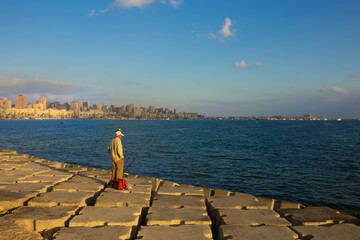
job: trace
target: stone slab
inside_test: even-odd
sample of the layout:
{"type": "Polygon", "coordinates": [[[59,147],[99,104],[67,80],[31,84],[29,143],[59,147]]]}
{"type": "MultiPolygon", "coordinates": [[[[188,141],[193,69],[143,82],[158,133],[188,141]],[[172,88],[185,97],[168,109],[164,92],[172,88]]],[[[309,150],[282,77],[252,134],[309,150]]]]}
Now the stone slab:
{"type": "Polygon", "coordinates": [[[328,226],[294,226],[295,231],[299,232],[301,237],[305,239],[318,240],[359,240],[360,238],[360,226],[355,225],[351,224],[334,224],[336,225],[328,226]]]}
{"type": "Polygon", "coordinates": [[[17,179],[18,181],[19,176],[13,175],[7,175],[1,174],[0,177],[0,184],[9,184],[16,183],[17,179]]]}
{"type": "Polygon", "coordinates": [[[40,171],[34,170],[35,171],[31,170],[27,170],[13,169],[15,170],[6,171],[5,174],[8,175],[17,176],[22,178],[31,176],[40,171]]]}
{"type": "Polygon", "coordinates": [[[182,208],[178,209],[170,208],[150,208],[149,212],[147,215],[147,225],[151,226],[152,225],[161,225],[159,226],[168,225],[187,225],[200,224],[211,225],[211,221],[205,209],[197,208],[182,208]]]}
{"type": "Polygon", "coordinates": [[[78,226],[89,227],[102,226],[106,225],[111,226],[138,226],[140,217],[142,212],[142,207],[111,207],[113,208],[105,207],[87,206],[82,209],[79,214],[74,217],[69,223],[69,227],[80,227],[78,226]]]}
{"type": "Polygon", "coordinates": [[[181,186],[167,187],[165,187],[163,186],[158,189],[157,194],[174,195],[187,195],[189,196],[193,195],[204,196],[204,192],[202,187],[197,187],[183,186],[179,185],[181,186]]]}
{"type": "Polygon", "coordinates": [[[96,200],[95,206],[104,207],[111,207],[126,206],[145,207],[149,207],[150,203],[150,197],[148,194],[134,193],[124,193],[120,190],[117,191],[119,192],[102,192],[98,198],[96,200]]]}
{"type": "Polygon", "coordinates": [[[33,174],[36,176],[64,176],[71,177],[75,174],[73,173],[72,173],[65,171],[51,170],[49,171],[37,173],[33,174]]]}
{"type": "Polygon", "coordinates": [[[102,227],[97,227],[93,228],[87,227],[68,227],[62,228],[54,234],[54,239],[59,240],[97,240],[101,239],[112,240],[126,240],[130,239],[132,231],[132,227],[128,226],[104,226],[102,227]]]}
{"type": "Polygon", "coordinates": [[[20,183],[37,183],[42,182],[55,183],[64,181],[68,179],[70,177],[66,176],[32,176],[24,178],[18,180],[17,182],[20,183]]]}
{"type": "Polygon", "coordinates": [[[5,187],[1,189],[5,191],[16,192],[40,192],[38,193],[46,192],[48,188],[52,186],[53,185],[49,183],[45,183],[41,182],[42,183],[17,183],[8,185],[5,187]]]}
{"type": "Polygon", "coordinates": [[[179,208],[183,208],[181,207],[190,208],[199,208],[206,209],[205,202],[204,198],[203,198],[199,196],[183,196],[163,195],[156,195],[153,202],[152,207],[158,207],[179,208]]]}
{"type": "Polygon", "coordinates": [[[127,184],[131,184],[135,186],[152,186],[152,181],[149,179],[143,178],[137,177],[139,176],[130,175],[123,178],[129,183],[127,184]]]}
{"type": "Polygon", "coordinates": [[[63,182],[53,188],[53,191],[72,192],[79,192],[77,191],[86,192],[97,192],[104,188],[104,185],[95,183],[87,183],[75,182],[65,181],[67,182],[63,182]]]}
{"type": "Polygon", "coordinates": [[[313,225],[319,225],[335,223],[341,223],[345,222],[350,223],[359,223],[359,219],[353,216],[347,214],[341,213],[339,211],[326,207],[314,207],[310,206],[302,209],[281,209],[277,211],[290,219],[289,220],[294,224],[313,225]]]}
{"type": "Polygon", "coordinates": [[[110,179],[111,173],[111,171],[110,170],[94,169],[92,170],[86,171],[79,173],[80,175],[90,177],[101,177],[105,178],[110,179]]]}
{"type": "Polygon", "coordinates": [[[244,194],[240,196],[239,195],[235,196],[221,197],[216,197],[214,196],[208,197],[208,201],[211,206],[216,209],[222,208],[239,209],[268,209],[267,205],[256,199],[253,195],[244,194]]]}
{"type": "Polygon", "coordinates": [[[37,195],[37,193],[35,192],[12,192],[0,190],[0,207],[7,210],[15,208],[21,206],[23,206],[24,202],[25,202],[29,199],[37,195]]]}
{"type": "Polygon", "coordinates": [[[179,226],[142,226],[138,234],[138,239],[147,240],[187,240],[191,239],[202,240],[208,240],[213,239],[211,230],[210,226],[206,225],[181,225],[179,226]]]}
{"type": "Polygon", "coordinates": [[[48,171],[52,169],[47,166],[42,165],[35,162],[27,164],[20,166],[19,165],[16,169],[27,170],[31,170],[48,171]]]}
{"type": "Polygon", "coordinates": [[[242,210],[238,209],[219,209],[218,211],[220,216],[222,220],[222,224],[233,225],[254,226],[258,225],[281,226],[290,226],[291,224],[284,218],[280,218],[280,215],[273,210],[265,209],[242,210]]]}
{"type": "MultiPolygon", "coordinates": [[[[134,186],[128,185],[128,189],[126,190],[121,190],[122,193],[138,193],[149,194],[147,195],[151,196],[151,192],[152,188],[151,186],[134,186]]],[[[119,190],[111,187],[107,187],[106,189],[105,187],[105,192],[119,192],[119,190]]]]}
{"type": "Polygon", "coordinates": [[[0,239],[3,240],[12,240],[16,239],[20,240],[42,240],[43,238],[40,234],[29,229],[28,228],[24,223],[17,221],[13,221],[0,219],[0,239]]]}
{"type": "Polygon", "coordinates": [[[297,239],[297,234],[289,229],[288,227],[278,226],[255,226],[257,227],[249,226],[243,226],[225,225],[221,225],[220,228],[218,240],[223,240],[227,239],[248,240],[288,240],[297,239]]]}
{"type": "Polygon", "coordinates": [[[39,206],[43,207],[64,206],[86,206],[88,202],[89,203],[93,201],[94,193],[84,192],[50,192],[42,194],[40,196],[36,197],[28,202],[28,206],[34,207],[39,206]]]}
{"type": "Polygon", "coordinates": [[[99,184],[104,185],[109,183],[109,178],[97,177],[89,177],[78,175],[75,176],[68,181],[72,182],[87,183],[95,184],[99,184]]]}
{"type": "Polygon", "coordinates": [[[42,231],[47,229],[51,229],[57,227],[65,227],[65,222],[69,219],[71,215],[74,215],[78,207],[67,207],[59,206],[57,207],[21,207],[17,209],[11,214],[5,216],[2,218],[9,220],[15,220],[20,221],[27,225],[30,229],[38,231],[42,231]]]}
{"type": "Polygon", "coordinates": [[[10,160],[11,159],[3,161],[0,162],[0,166],[3,165],[15,165],[20,166],[26,164],[27,164],[31,161],[27,160],[20,160],[12,159],[10,160]]]}

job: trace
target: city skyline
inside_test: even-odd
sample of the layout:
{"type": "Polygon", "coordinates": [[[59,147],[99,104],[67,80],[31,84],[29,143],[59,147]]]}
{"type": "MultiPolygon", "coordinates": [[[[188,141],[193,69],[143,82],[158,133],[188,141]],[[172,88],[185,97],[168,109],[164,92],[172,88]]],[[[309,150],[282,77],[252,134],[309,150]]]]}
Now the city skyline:
{"type": "Polygon", "coordinates": [[[0,24],[2,31],[0,42],[0,98],[14,99],[19,93],[27,96],[28,100],[33,102],[43,96],[50,101],[70,102],[79,99],[91,102],[101,102],[108,106],[133,103],[138,106],[163,106],[185,112],[196,112],[208,116],[270,116],[274,115],[297,116],[310,112],[321,118],[360,118],[360,45],[359,17],[360,2],[351,0],[339,1],[296,1],[276,0],[240,1],[140,0],[72,1],[48,0],[31,1],[0,1],[0,24]]]}

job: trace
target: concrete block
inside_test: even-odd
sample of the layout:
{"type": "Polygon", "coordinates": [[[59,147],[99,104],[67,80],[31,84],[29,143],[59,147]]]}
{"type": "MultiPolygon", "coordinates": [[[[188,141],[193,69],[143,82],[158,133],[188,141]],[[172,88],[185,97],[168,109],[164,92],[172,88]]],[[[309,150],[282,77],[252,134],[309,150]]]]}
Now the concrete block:
{"type": "Polygon", "coordinates": [[[295,226],[293,227],[295,231],[297,231],[302,239],[323,240],[359,240],[360,238],[360,226],[355,225],[351,224],[334,224],[336,225],[328,226],[295,226]]]}
{"type": "Polygon", "coordinates": [[[28,226],[29,228],[38,232],[48,229],[51,229],[57,227],[64,227],[66,222],[67,222],[71,215],[74,215],[78,207],[67,207],[60,206],[56,207],[22,207],[15,209],[12,213],[2,217],[7,220],[11,220],[20,221],[28,226]]]}
{"type": "Polygon", "coordinates": [[[335,223],[359,223],[359,219],[353,216],[347,214],[341,213],[339,211],[326,207],[310,207],[312,206],[301,209],[281,209],[277,211],[287,218],[295,225],[301,225],[299,224],[308,225],[319,225],[335,223]]]}
{"type": "Polygon", "coordinates": [[[110,179],[111,174],[111,170],[94,169],[89,171],[80,172],[79,175],[89,177],[100,177],[108,179],[110,179]]]}
{"type": "Polygon", "coordinates": [[[269,198],[263,197],[256,197],[257,199],[258,200],[262,202],[267,205],[268,209],[273,210],[274,210],[275,201],[277,200],[269,198]]]}
{"type": "Polygon", "coordinates": [[[23,206],[24,202],[25,202],[29,199],[37,195],[37,193],[35,192],[12,192],[0,190],[0,207],[1,207],[8,210],[11,209],[21,206],[23,206]]]}
{"type": "Polygon", "coordinates": [[[123,193],[122,190],[118,190],[118,192],[102,192],[98,198],[96,199],[95,206],[104,207],[113,207],[124,206],[145,207],[149,207],[150,203],[150,198],[149,194],[133,193],[123,193]]]}
{"type": "Polygon", "coordinates": [[[163,180],[162,181],[160,185],[160,187],[170,187],[179,186],[179,184],[174,182],[163,180]]]}
{"type": "Polygon", "coordinates": [[[273,208],[274,210],[283,209],[297,209],[304,208],[304,205],[301,204],[296,202],[286,201],[280,201],[276,200],[274,204],[274,208],[273,208]]]}
{"type": "Polygon", "coordinates": [[[174,195],[185,195],[192,196],[190,195],[204,196],[204,192],[202,187],[194,187],[178,185],[177,186],[171,187],[167,187],[161,186],[158,190],[157,194],[174,195]]]}
{"type": "Polygon", "coordinates": [[[0,184],[9,184],[16,183],[17,179],[18,181],[19,176],[13,175],[5,175],[1,174],[0,177],[0,184]]]}
{"type": "Polygon", "coordinates": [[[108,184],[110,180],[109,178],[97,177],[90,177],[78,175],[75,176],[68,181],[70,182],[87,183],[95,184],[99,184],[104,185],[108,184]]]}
{"type": "Polygon", "coordinates": [[[36,176],[65,176],[70,178],[70,177],[74,176],[74,173],[72,173],[65,171],[51,170],[49,171],[37,173],[33,174],[36,176]]]}
{"type": "Polygon", "coordinates": [[[64,181],[68,179],[70,177],[66,176],[31,176],[29,177],[23,178],[18,180],[17,182],[20,183],[33,183],[46,182],[55,184],[55,183],[64,181]]]}
{"type": "Polygon", "coordinates": [[[286,240],[297,239],[297,234],[289,229],[288,227],[276,226],[242,226],[226,225],[222,225],[220,228],[218,240],[223,240],[227,239],[250,240],[286,240]]]}
{"type": "Polygon", "coordinates": [[[0,219],[0,239],[5,240],[12,240],[16,239],[29,240],[42,240],[43,238],[40,234],[29,229],[28,228],[24,223],[17,221],[13,221],[0,219]]]}
{"type": "Polygon", "coordinates": [[[183,196],[163,195],[156,195],[153,202],[152,207],[158,207],[179,208],[183,208],[181,207],[190,208],[199,208],[206,209],[204,198],[199,196],[183,196]]]}
{"type": "Polygon", "coordinates": [[[88,227],[102,226],[106,225],[111,226],[138,226],[140,217],[142,212],[142,207],[101,207],[87,206],[80,211],[79,215],[73,216],[75,217],[69,221],[69,227],[77,227],[81,226],[88,227]]]}
{"type": "Polygon", "coordinates": [[[178,209],[172,208],[150,208],[147,217],[147,225],[151,226],[152,225],[184,225],[203,224],[207,225],[211,225],[211,221],[205,209],[197,208],[182,208],[178,209]]]}
{"type": "Polygon", "coordinates": [[[88,183],[74,182],[66,181],[68,182],[63,182],[53,188],[53,191],[72,192],[76,192],[80,191],[85,192],[97,192],[104,188],[104,185],[96,183],[88,183]]]}
{"type": "Polygon", "coordinates": [[[19,166],[15,169],[24,170],[31,170],[48,171],[52,169],[47,166],[45,166],[41,164],[34,162],[33,163],[29,163],[21,166],[19,166]]]}
{"type": "Polygon", "coordinates": [[[215,189],[213,195],[214,196],[219,197],[223,197],[230,196],[231,193],[233,193],[225,190],[217,189],[215,189]]]}
{"type": "Polygon", "coordinates": [[[243,195],[224,197],[218,197],[214,196],[208,197],[208,201],[211,206],[216,209],[222,208],[239,209],[267,209],[267,205],[256,199],[253,195],[244,194],[243,195]]]}
{"type": "Polygon", "coordinates": [[[54,238],[56,240],[97,240],[101,239],[112,240],[126,240],[130,239],[132,231],[132,227],[128,226],[103,226],[101,227],[90,228],[88,227],[68,227],[62,228],[57,232],[55,233],[54,238]]]}
{"type": "Polygon", "coordinates": [[[5,186],[7,187],[2,188],[2,190],[12,192],[36,192],[41,193],[46,192],[48,188],[52,186],[53,185],[49,183],[45,183],[41,182],[43,183],[18,183],[7,185],[5,186]]]}
{"type": "Polygon", "coordinates": [[[13,164],[9,165],[11,164],[5,164],[7,165],[3,164],[0,164],[0,170],[3,171],[7,171],[15,169],[15,167],[19,166],[20,165],[13,164]]]}
{"type": "MultiPolygon", "coordinates": [[[[151,196],[151,193],[152,187],[148,185],[149,186],[134,186],[128,185],[128,189],[126,190],[121,190],[122,193],[138,193],[149,194],[147,195],[151,196]]],[[[105,192],[119,192],[119,190],[111,187],[107,187],[106,189],[105,187],[105,192]]]]}
{"type": "Polygon", "coordinates": [[[147,240],[169,240],[167,239],[176,240],[187,240],[191,239],[202,240],[208,240],[213,239],[211,230],[209,225],[181,225],[179,226],[142,226],[138,234],[138,239],[147,240]]]}
{"type": "Polygon", "coordinates": [[[34,174],[40,172],[37,170],[22,170],[16,169],[14,170],[6,171],[5,174],[8,175],[16,176],[20,178],[20,177],[23,178],[28,177],[34,175],[34,174]]]}
{"type": "Polygon", "coordinates": [[[219,209],[218,211],[220,216],[222,220],[222,224],[233,225],[254,226],[258,225],[281,226],[290,226],[291,224],[284,218],[280,218],[280,215],[273,210],[265,209],[242,210],[236,209],[219,209]]]}
{"type": "Polygon", "coordinates": [[[146,178],[141,178],[137,176],[131,175],[125,177],[124,178],[128,183],[129,184],[136,186],[152,186],[153,184],[151,180],[146,178]]]}
{"type": "Polygon", "coordinates": [[[34,207],[39,206],[43,207],[64,206],[86,206],[88,202],[89,204],[93,202],[94,193],[86,192],[49,192],[45,193],[40,195],[41,196],[36,197],[28,202],[28,206],[34,207]]]}

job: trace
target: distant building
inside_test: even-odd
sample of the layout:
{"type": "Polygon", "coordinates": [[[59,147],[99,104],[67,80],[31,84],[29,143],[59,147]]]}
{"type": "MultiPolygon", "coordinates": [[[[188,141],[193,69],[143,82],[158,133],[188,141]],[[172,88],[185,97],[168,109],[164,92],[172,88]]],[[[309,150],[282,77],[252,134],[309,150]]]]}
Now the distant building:
{"type": "Polygon", "coordinates": [[[174,114],[178,114],[178,110],[176,109],[174,109],[174,114]]]}
{"type": "Polygon", "coordinates": [[[149,106],[148,112],[151,113],[155,113],[155,106],[149,106]]]}
{"type": "Polygon", "coordinates": [[[97,106],[97,110],[102,111],[103,111],[103,104],[100,102],[98,102],[97,106]]]}
{"type": "Polygon", "coordinates": [[[83,102],[83,111],[89,111],[91,109],[91,105],[90,102],[83,102]]]}
{"type": "Polygon", "coordinates": [[[126,106],[126,111],[130,113],[134,113],[135,109],[135,108],[134,104],[130,104],[126,106]]]}
{"type": "Polygon", "coordinates": [[[42,110],[46,110],[47,106],[47,102],[45,97],[41,97],[38,102],[41,107],[39,108],[42,110]]]}
{"type": "Polygon", "coordinates": [[[27,103],[27,97],[22,95],[17,95],[19,96],[15,96],[15,108],[18,109],[24,109],[26,107],[27,103]]]}
{"type": "Polygon", "coordinates": [[[0,108],[5,109],[10,109],[11,107],[11,100],[9,100],[6,98],[2,99],[0,99],[0,108]]]}
{"type": "Polygon", "coordinates": [[[77,100],[79,101],[74,101],[70,103],[70,110],[74,111],[75,113],[79,113],[81,111],[82,105],[83,105],[81,100],[77,100]]]}

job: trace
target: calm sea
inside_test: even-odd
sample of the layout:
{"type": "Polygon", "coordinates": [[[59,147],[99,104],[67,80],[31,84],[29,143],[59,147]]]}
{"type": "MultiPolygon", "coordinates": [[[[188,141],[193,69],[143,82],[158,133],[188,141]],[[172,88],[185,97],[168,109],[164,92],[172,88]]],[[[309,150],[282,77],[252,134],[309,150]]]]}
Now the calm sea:
{"type": "Polygon", "coordinates": [[[65,120],[65,124],[59,120],[0,120],[0,148],[10,149],[51,160],[105,169],[111,169],[111,163],[106,151],[108,143],[114,135],[114,129],[121,127],[125,136],[122,140],[124,148],[125,166],[154,138],[156,138],[129,169],[128,172],[182,183],[240,192],[315,205],[324,205],[344,210],[360,213],[360,121],[232,121],[210,120],[131,121],[123,120],[65,120]]]}

